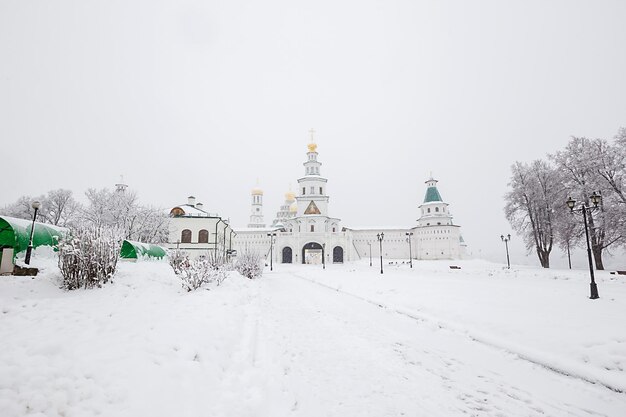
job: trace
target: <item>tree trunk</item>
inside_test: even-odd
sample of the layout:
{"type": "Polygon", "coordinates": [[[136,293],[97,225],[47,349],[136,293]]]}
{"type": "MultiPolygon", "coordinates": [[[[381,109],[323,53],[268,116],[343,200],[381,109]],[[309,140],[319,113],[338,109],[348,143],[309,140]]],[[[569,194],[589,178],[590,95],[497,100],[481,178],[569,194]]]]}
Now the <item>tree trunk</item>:
{"type": "Polygon", "coordinates": [[[567,245],[567,252],[569,268],[571,271],[572,267],[571,260],[570,245],[568,240],[567,245]]]}
{"type": "Polygon", "coordinates": [[[537,248],[537,252],[540,263],[543,268],[549,268],[549,252],[540,248],[537,248]]]}
{"type": "Polygon", "coordinates": [[[592,247],[592,252],[596,269],[597,270],[604,270],[604,268],[602,258],[602,249],[600,248],[594,247],[593,249],[592,247]]]}

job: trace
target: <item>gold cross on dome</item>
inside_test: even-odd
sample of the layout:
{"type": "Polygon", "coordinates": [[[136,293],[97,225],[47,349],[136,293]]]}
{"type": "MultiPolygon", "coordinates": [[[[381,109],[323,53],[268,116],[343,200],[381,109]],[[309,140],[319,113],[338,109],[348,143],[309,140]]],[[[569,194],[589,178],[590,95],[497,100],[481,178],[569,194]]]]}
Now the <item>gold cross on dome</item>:
{"type": "Polygon", "coordinates": [[[311,128],[309,131],[309,132],[311,136],[311,143],[314,143],[314,135],[316,132],[314,128],[311,128]]]}

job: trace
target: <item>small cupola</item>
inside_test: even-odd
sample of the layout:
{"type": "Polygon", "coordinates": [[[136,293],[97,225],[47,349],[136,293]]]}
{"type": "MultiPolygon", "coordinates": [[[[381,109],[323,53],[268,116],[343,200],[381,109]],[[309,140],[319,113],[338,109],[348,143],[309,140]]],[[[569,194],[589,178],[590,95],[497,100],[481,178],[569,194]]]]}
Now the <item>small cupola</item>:
{"type": "Polygon", "coordinates": [[[189,196],[188,199],[188,205],[195,207],[196,198],[193,196],[189,196]]]}

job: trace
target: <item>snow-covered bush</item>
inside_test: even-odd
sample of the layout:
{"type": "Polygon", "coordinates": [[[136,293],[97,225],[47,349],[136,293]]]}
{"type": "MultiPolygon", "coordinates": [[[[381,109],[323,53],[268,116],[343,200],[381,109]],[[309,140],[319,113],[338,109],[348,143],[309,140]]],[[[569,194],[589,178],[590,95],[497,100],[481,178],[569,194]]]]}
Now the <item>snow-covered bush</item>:
{"type": "Polygon", "coordinates": [[[242,275],[250,279],[253,279],[261,276],[263,271],[263,264],[262,259],[259,253],[246,250],[238,257],[235,265],[235,269],[242,275]]]}
{"type": "Polygon", "coordinates": [[[212,250],[205,255],[195,260],[190,260],[188,256],[178,251],[174,251],[170,256],[170,264],[176,274],[181,280],[182,287],[188,291],[196,290],[205,284],[214,284],[219,286],[226,278],[230,269],[228,264],[223,262],[223,257],[215,256],[212,250]]]}
{"type": "Polygon", "coordinates": [[[63,287],[69,290],[85,288],[99,287],[111,280],[116,270],[120,249],[120,237],[118,233],[110,229],[91,227],[82,227],[72,231],[68,237],[60,242],[58,254],[58,265],[63,277],[63,287]]]}

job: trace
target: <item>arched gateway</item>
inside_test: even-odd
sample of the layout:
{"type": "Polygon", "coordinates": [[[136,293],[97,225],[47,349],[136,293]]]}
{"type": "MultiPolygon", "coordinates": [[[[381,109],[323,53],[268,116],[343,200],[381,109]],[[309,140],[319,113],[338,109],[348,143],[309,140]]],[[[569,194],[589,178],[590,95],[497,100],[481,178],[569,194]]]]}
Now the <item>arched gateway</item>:
{"type": "Polygon", "coordinates": [[[321,264],[322,262],[323,250],[322,246],[318,243],[314,242],[310,242],[303,246],[302,251],[302,264],[321,264]]]}

